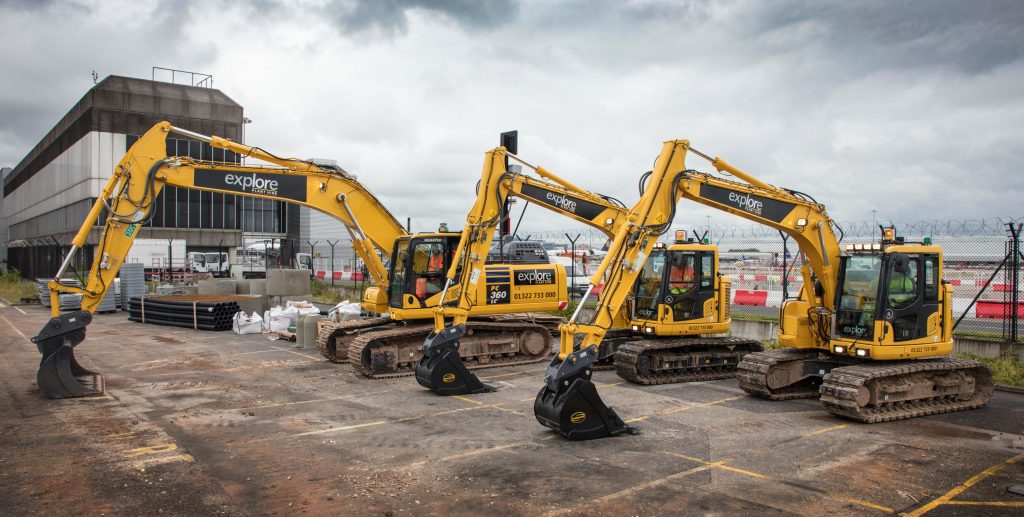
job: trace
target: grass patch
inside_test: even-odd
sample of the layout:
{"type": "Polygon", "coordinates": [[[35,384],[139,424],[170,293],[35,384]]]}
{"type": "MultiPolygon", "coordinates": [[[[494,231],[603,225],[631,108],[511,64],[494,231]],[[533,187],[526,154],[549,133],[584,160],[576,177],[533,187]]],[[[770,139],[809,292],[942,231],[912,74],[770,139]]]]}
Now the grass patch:
{"type": "Polygon", "coordinates": [[[362,294],[357,284],[352,284],[342,285],[340,282],[333,287],[328,283],[317,279],[312,279],[310,285],[310,289],[312,297],[315,302],[334,305],[343,301],[348,300],[352,302],[359,302],[362,298],[362,294]]]}
{"type": "Polygon", "coordinates": [[[778,321],[778,317],[774,316],[751,313],[737,312],[733,311],[730,315],[731,319],[747,321],[776,322],[778,321]]]}
{"type": "Polygon", "coordinates": [[[1003,335],[1000,333],[976,331],[964,330],[958,330],[953,332],[954,337],[961,337],[968,338],[991,341],[1004,341],[1003,335]]]}
{"type": "Polygon", "coordinates": [[[22,298],[27,298],[38,299],[38,293],[34,282],[23,280],[20,273],[15,267],[0,275],[0,297],[13,304],[22,304],[22,298]]]}
{"type": "Polygon", "coordinates": [[[1014,359],[993,358],[989,358],[971,354],[956,354],[956,357],[966,359],[974,360],[985,364],[992,370],[994,379],[997,384],[1020,387],[1024,387],[1024,364],[1014,359]]]}

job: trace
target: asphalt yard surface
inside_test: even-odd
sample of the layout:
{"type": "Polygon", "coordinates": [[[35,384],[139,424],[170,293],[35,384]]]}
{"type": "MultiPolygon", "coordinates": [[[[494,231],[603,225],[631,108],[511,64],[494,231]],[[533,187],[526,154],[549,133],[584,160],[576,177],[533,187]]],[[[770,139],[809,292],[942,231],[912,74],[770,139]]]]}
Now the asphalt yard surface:
{"type": "Polygon", "coordinates": [[[815,400],[770,402],[747,397],[732,380],[649,387],[626,384],[611,371],[594,374],[601,397],[625,419],[642,428],[642,434],[587,442],[569,442],[538,424],[533,417],[532,402],[541,384],[542,364],[484,370],[478,374],[498,392],[464,397],[440,397],[421,389],[412,377],[369,381],[344,366],[322,361],[316,351],[261,337],[128,323],[126,314],[97,315],[76,355],[106,376],[107,396],[63,401],[44,399],[34,383],[39,354],[29,340],[49,318],[43,307],[0,307],[0,384],[0,506],[5,514],[175,515],[218,514],[241,515],[476,515],[499,514],[544,515],[800,514],[1023,515],[1024,497],[1007,490],[1024,483],[1024,395],[998,391],[986,409],[869,426],[839,419],[823,411],[815,400]]]}

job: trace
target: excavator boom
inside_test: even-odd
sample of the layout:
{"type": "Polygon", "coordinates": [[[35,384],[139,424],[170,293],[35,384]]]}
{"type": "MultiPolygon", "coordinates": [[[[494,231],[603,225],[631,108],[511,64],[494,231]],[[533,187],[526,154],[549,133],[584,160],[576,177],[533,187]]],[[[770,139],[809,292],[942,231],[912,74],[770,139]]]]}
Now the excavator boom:
{"type": "Polygon", "coordinates": [[[768,184],[717,157],[711,157],[692,148],[686,139],[665,142],[641,197],[618,232],[590,284],[608,278],[591,323],[578,324],[576,315],[561,327],[560,353],[549,369],[534,406],[538,422],[572,439],[600,438],[634,431],[602,402],[589,378],[598,346],[611,324],[610,317],[625,301],[653,247],[673,222],[677,202],[682,197],[777,229],[794,238],[801,250],[803,286],[797,299],[783,302],[778,340],[786,349],[747,354],[737,369],[741,387],[753,395],[776,399],[817,396],[819,384],[826,408],[836,414],[868,422],[979,407],[991,396],[991,373],[982,365],[951,361],[921,363],[912,377],[896,366],[885,370],[861,366],[875,360],[931,358],[948,354],[951,349],[951,286],[941,288],[941,249],[930,245],[913,246],[889,239],[867,253],[858,270],[846,275],[845,266],[853,262],[840,251],[837,227],[820,204],[808,195],[768,184]],[[742,181],[728,180],[687,168],[684,160],[689,151],[711,163],[719,172],[742,181]],[[874,285],[862,295],[840,288],[842,279],[874,285]],[[893,379],[901,393],[888,393],[884,379],[893,379]],[[908,295],[888,293],[895,279],[908,295]]]}
{"type": "Polygon", "coordinates": [[[43,355],[37,378],[39,386],[51,398],[61,398],[99,394],[103,392],[102,376],[77,364],[72,349],[85,338],[85,327],[112,285],[140,228],[149,222],[156,197],[166,185],[285,201],[303,205],[328,214],[341,221],[352,237],[355,251],[365,263],[378,286],[387,286],[388,273],[377,253],[389,255],[394,241],[407,234],[401,224],[365,187],[344,171],[325,168],[302,160],[281,158],[258,148],[242,145],[223,138],[202,135],[161,122],[145,133],[119,162],[76,236],[56,275],[49,285],[53,318],[33,340],[43,355]],[[166,138],[172,132],[272,164],[265,167],[166,156],[166,138]],[[92,229],[104,212],[106,217],[87,282],[81,287],[65,285],[60,281],[77,251],[83,248],[92,229]],[[61,291],[83,294],[81,310],[61,315],[57,298],[61,291]]]}
{"type": "MultiPolygon", "coordinates": [[[[535,166],[500,147],[487,152],[475,202],[468,215],[445,285],[448,304],[442,304],[434,309],[434,330],[423,345],[423,355],[416,368],[417,381],[423,386],[441,395],[457,395],[490,391],[464,366],[459,353],[459,342],[466,334],[466,321],[472,309],[488,302],[479,298],[475,285],[486,274],[485,261],[494,233],[501,221],[503,204],[509,196],[519,197],[555,212],[601,230],[611,237],[625,219],[625,208],[616,200],[587,191],[539,166],[535,166]],[[536,174],[539,178],[507,170],[506,159],[518,162],[536,174]],[[451,324],[446,324],[447,317],[452,319],[451,324]]],[[[529,283],[529,279],[512,270],[517,282],[529,283]]],[[[552,274],[565,277],[564,269],[557,265],[552,274]]]]}

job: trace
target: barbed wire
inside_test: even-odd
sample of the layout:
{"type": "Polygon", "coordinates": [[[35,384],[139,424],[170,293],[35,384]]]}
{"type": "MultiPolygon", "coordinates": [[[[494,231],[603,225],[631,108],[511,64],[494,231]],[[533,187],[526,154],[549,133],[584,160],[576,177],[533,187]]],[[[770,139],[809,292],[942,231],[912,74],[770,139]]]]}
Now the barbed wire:
{"type": "MultiPolygon", "coordinates": [[[[926,220],[911,222],[869,221],[844,221],[836,223],[842,228],[844,238],[871,238],[879,235],[879,224],[895,226],[897,234],[909,238],[934,237],[953,237],[1005,236],[1008,223],[1019,223],[1024,221],[1024,217],[995,217],[980,219],[966,219],[926,220]]],[[[780,237],[776,229],[763,225],[752,224],[738,225],[705,225],[691,227],[673,226],[674,230],[679,229],[703,234],[706,230],[711,241],[759,239],[775,239],[780,237]]],[[[583,240],[603,242],[606,238],[602,232],[592,228],[571,228],[569,229],[521,232],[521,238],[561,242],[567,240],[566,234],[573,237],[579,234],[583,240]]]]}

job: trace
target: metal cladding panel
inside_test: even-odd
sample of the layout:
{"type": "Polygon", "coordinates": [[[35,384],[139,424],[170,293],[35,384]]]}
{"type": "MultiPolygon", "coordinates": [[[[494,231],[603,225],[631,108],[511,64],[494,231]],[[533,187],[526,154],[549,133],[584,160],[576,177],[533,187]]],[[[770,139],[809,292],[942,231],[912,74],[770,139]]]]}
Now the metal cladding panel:
{"type": "Polygon", "coordinates": [[[166,120],[186,129],[224,137],[239,141],[242,129],[243,108],[219,90],[115,76],[110,76],[88,91],[15,168],[5,181],[5,197],[9,197],[23,184],[90,131],[98,131],[128,135],[140,135],[158,122],[166,120]]]}

